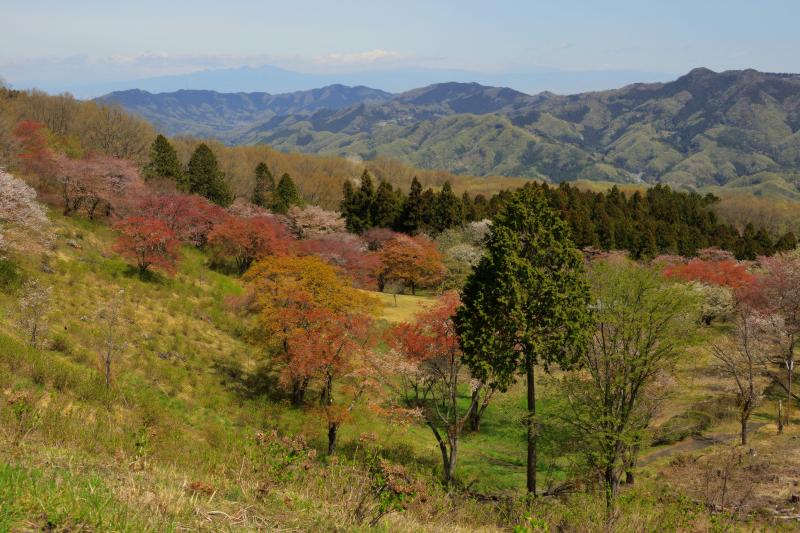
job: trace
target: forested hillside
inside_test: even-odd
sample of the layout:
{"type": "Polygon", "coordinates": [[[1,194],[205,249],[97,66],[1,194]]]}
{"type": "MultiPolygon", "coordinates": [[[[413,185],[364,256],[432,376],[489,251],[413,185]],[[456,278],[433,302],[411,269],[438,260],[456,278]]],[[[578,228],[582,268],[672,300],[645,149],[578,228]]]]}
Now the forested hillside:
{"type": "MultiPolygon", "coordinates": [[[[323,106],[315,111],[277,113],[266,120],[251,114],[248,129],[242,129],[243,116],[230,117],[237,127],[214,131],[214,135],[227,142],[250,144],[264,141],[277,149],[360,157],[389,156],[423,168],[444,169],[460,174],[522,176],[558,182],[580,179],[611,181],[619,183],[666,183],[677,187],[743,189],[771,196],[798,197],[798,156],[797,140],[800,82],[795,75],[763,73],[751,70],[716,73],[706,69],[696,69],[671,83],[636,84],[613,90],[565,96],[547,93],[531,96],[509,89],[455,83],[435,85],[400,94],[383,101],[361,102],[348,107],[323,106]]],[[[137,101],[123,94],[112,94],[107,98],[158,121],[156,110],[140,108],[137,101]]],[[[174,95],[156,95],[148,98],[173,102],[174,109],[189,110],[193,104],[174,95]]],[[[192,122],[205,125],[206,119],[197,116],[192,122]]],[[[196,125],[180,132],[198,132],[196,125]]]]}
{"type": "Polygon", "coordinates": [[[790,530],[800,522],[797,397],[794,370],[800,266],[790,207],[781,218],[768,218],[751,196],[726,200],[668,188],[560,186],[516,179],[483,181],[442,172],[422,171],[385,159],[367,163],[161,136],[147,123],[120,110],[60,96],[2,90],[0,105],[0,530],[170,531],[175,530],[514,531],[629,531],[790,530]],[[739,218],[735,206],[743,198],[752,206],[748,218],[739,218]]]}

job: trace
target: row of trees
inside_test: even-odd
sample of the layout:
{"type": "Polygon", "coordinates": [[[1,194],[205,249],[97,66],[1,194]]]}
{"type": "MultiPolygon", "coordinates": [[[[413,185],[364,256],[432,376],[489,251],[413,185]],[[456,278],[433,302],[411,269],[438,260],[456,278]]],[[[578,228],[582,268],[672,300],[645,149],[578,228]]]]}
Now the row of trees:
{"type": "MultiPolygon", "coordinates": [[[[525,186],[541,190],[547,202],[568,223],[574,243],[580,248],[595,247],[604,250],[627,250],[636,258],[651,258],[659,254],[695,255],[698,250],[713,246],[732,251],[738,258],[749,259],[795,248],[797,242],[791,231],[773,240],[765,229],[747,224],[740,233],[733,225],[719,223],[712,206],[719,201],[715,196],[672,191],[669,187],[659,185],[648,190],[627,195],[615,186],[606,192],[583,191],[566,183],[555,187],[545,184],[528,184],[525,186]]],[[[382,180],[376,188],[369,173],[365,171],[357,188],[350,182],[344,183],[341,210],[351,231],[360,233],[374,227],[389,228],[411,234],[423,232],[435,234],[466,223],[494,217],[514,193],[504,190],[488,199],[479,194],[473,197],[466,193],[458,198],[447,181],[437,193],[431,188],[423,190],[418,180],[413,179],[408,195],[382,180]]]]}
{"type": "MultiPolygon", "coordinates": [[[[166,137],[158,135],[152,143],[148,161],[143,170],[144,176],[150,180],[164,179],[174,183],[179,190],[202,196],[219,205],[228,206],[233,202],[233,196],[213,151],[206,143],[200,143],[194,150],[185,169],[181,165],[176,150],[166,137]]],[[[277,184],[269,168],[263,161],[255,167],[253,192],[250,198],[251,204],[285,215],[292,206],[302,207],[304,203],[291,177],[287,173],[283,174],[277,184]]]]}

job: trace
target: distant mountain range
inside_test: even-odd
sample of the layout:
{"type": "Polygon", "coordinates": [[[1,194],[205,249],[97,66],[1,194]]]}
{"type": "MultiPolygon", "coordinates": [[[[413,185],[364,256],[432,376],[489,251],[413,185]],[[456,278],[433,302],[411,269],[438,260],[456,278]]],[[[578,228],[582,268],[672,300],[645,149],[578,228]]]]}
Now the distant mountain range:
{"type": "Polygon", "coordinates": [[[619,89],[564,96],[546,92],[532,96],[515,90],[469,83],[440,83],[394,95],[365,87],[330,86],[320,89],[273,96],[262,93],[223,94],[205,91],[182,91],[154,95],[139,90],[111,93],[102,100],[116,103],[151,120],[167,132],[213,136],[234,144],[266,142],[279,149],[374,158],[385,154],[425,168],[441,168],[460,173],[514,175],[542,178],[556,182],[578,179],[675,184],[692,188],[740,187],[797,198],[800,181],[800,75],[770,74],[750,70],[716,73],[706,69],[697,69],[669,83],[636,83],[619,89]]]}
{"type": "Polygon", "coordinates": [[[6,65],[0,69],[0,76],[17,89],[37,88],[50,93],[69,92],[79,98],[92,98],[115,91],[136,88],[154,93],[188,90],[211,90],[219,92],[267,92],[274,94],[300,91],[337,84],[352,86],[363,85],[397,93],[446,80],[458,82],[476,82],[486,85],[507,86],[531,93],[548,90],[563,94],[617,87],[630,83],[664,81],[674,78],[674,74],[633,70],[606,70],[570,71],[540,67],[501,72],[485,72],[452,68],[387,65],[350,71],[338,71],[334,73],[304,72],[269,65],[208,69],[185,73],[134,79],[127,78],[118,65],[111,63],[104,69],[78,58],[65,62],[42,61],[39,65],[6,65]]]}
{"type": "Polygon", "coordinates": [[[167,134],[174,135],[181,134],[235,140],[256,124],[262,124],[275,117],[285,117],[312,113],[321,109],[338,110],[360,104],[386,102],[394,97],[391,93],[362,86],[348,87],[341,85],[332,85],[322,88],[275,95],[267,93],[222,93],[204,90],[181,90],[171,93],[154,94],[138,89],[116,92],[97,99],[103,101],[117,103],[149,120],[167,134]]]}

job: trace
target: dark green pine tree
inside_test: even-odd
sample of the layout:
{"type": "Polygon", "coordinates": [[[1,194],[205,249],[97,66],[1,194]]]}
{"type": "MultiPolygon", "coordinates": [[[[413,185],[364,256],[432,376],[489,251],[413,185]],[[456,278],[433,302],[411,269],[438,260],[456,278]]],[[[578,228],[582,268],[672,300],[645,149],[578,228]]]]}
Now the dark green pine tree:
{"type": "Polygon", "coordinates": [[[587,345],[591,324],[589,287],[585,277],[582,255],[573,246],[567,225],[548,204],[544,194],[539,188],[525,187],[514,194],[494,220],[483,257],[468,279],[462,295],[462,305],[457,312],[455,321],[465,359],[474,377],[505,391],[519,373],[526,376],[527,386],[528,429],[527,486],[529,493],[536,494],[536,455],[537,439],[535,381],[534,370],[536,365],[569,367],[587,345]]]}
{"type": "Polygon", "coordinates": [[[427,188],[422,194],[420,198],[421,210],[421,223],[419,227],[419,231],[429,231],[435,229],[434,224],[436,219],[437,201],[437,195],[431,188],[427,188]]]}
{"type": "Polygon", "coordinates": [[[185,176],[176,152],[174,148],[164,135],[159,134],[153,142],[150,149],[149,160],[144,169],[144,177],[148,180],[160,178],[165,178],[173,180],[181,189],[186,188],[185,176]]]}
{"type": "Polygon", "coordinates": [[[472,203],[474,210],[474,216],[473,220],[479,221],[485,219],[489,217],[489,205],[486,198],[483,194],[477,194],[474,198],[472,203]]]}
{"type": "Polygon", "coordinates": [[[468,192],[465,191],[462,195],[461,201],[463,208],[463,216],[465,222],[472,222],[478,220],[475,205],[473,201],[468,192]]]}
{"type": "Polygon", "coordinates": [[[219,168],[217,160],[213,152],[205,143],[201,143],[195,150],[187,166],[187,173],[188,189],[190,193],[201,195],[213,202],[223,206],[230,205],[233,199],[230,191],[219,168]]]}
{"type": "Polygon", "coordinates": [[[360,179],[360,185],[358,189],[354,190],[351,185],[346,183],[343,191],[344,195],[341,211],[347,222],[349,231],[356,233],[361,233],[373,227],[372,217],[375,198],[375,192],[371,176],[365,169],[360,179]]]}
{"type": "Polygon", "coordinates": [[[393,227],[398,216],[400,205],[400,199],[394,190],[391,184],[384,180],[381,180],[375,194],[374,200],[370,207],[371,216],[370,219],[372,227],[389,228],[393,227]]]}
{"type": "Polygon", "coordinates": [[[748,223],[745,227],[743,233],[738,239],[735,251],[736,258],[742,260],[755,260],[759,253],[760,252],[758,243],[756,240],[756,231],[752,223],[748,223]]]}
{"type": "Polygon", "coordinates": [[[463,205],[460,199],[455,195],[449,182],[445,182],[441,190],[436,198],[436,207],[434,212],[433,225],[434,229],[438,232],[444,231],[446,229],[463,225],[464,220],[463,205]]]}
{"type": "Polygon", "coordinates": [[[355,228],[360,226],[360,215],[356,202],[356,194],[352,183],[348,180],[346,180],[343,185],[343,196],[340,205],[340,211],[342,216],[345,220],[349,231],[356,232],[355,228]]]}
{"type": "Polygon", "coordinates": [[[411,234],[415,234],[419,232],[423,225],[422,185],[415,175],[412,180],[408,196],[407,196],[403,205],[402,213],[395,229],[411,234]]]}
{"type": "Polygon", "coordinates": [[[295,206],[303,207],[304,203],[292,179],[288,173],[284,173],[281,177],[278,183],[275,191],[274,200],[271,207],[274,212],[283,214],[287,213],[290,207],[295,206]]]}
{"type": "Polygon", "coordinates": [[[267,209],[272,203],[276,187],[274,178],[268,167],[264,162],[260,162],[255,169],[255,182],[253,194],[251,200],[253,204],[267,209]]]}

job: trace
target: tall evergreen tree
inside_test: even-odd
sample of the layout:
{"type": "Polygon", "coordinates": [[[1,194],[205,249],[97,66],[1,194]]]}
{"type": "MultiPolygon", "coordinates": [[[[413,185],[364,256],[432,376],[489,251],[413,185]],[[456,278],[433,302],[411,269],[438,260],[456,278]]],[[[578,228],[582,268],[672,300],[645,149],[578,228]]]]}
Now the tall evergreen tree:
{"type": "Polygon", "coordinates": [[[446,229],[462,225],[464,220],[463,205],[460,199],[455,195],[449,182],[444,183],[443,187],[436,197],[436,207],[434,213],[433,226],[436,231],[440,232],[446,229]]]}
{"type": "Polygon", "coordinates": [[[356,204],[356,194],[352,183],[348,180],[346,180],[343,185],[343,197],[340,206],[340,211],[347,224],[347,229],[351,232],[356,232],[356,228],[360,226],[360,214],[358,211],[358,207],[356,204]]]}
{"type": "Polygon", "coordinates": [[[255,169],[255,182],[254,191],[251,199],[252,203],[261,207],[268,208],[272,203],[276,187],[274,178],[265,162],[260,162],[255,169]]]}
{"type": "Polygon", "coordinates": [[[455,320],[465,358],[475,377],[480,380],[495,379],[491,385],[505,391],[518,373],[526,376],[527,386],[528,427],[527,444],[528,448],[527,489],[533,495],[536,491],[536,451],[537,439],[535,383],[534,369],[537,364],[569,366],[586,348],[591,325],[589,288],[584,273],[582,256],[574,247],[570,239],[568,227],[549,206],[540,189],[526,186],[511,197],[493,223],[483,257],[467,281],[455,320]]]}
{"type": "Polygon", "coordinates": [[[181,189],[186,186],[184,173],[176,152],[174,148],[164,135],[159,134],[153,142],[150,149],[149,160],[144,169],[143,175],[146,179],[167,178],[173,180],[181,189]]]}
{"type": "Polygon", "coordinates": [[[421,223],[418,231],[428,231],[434,228],[435,220],[436,222],[437,199],[437,195],[431,188],[427,188],[422,193],[420,199],[421,223]]]}
{"type": "Polygon", "coordinates": [[[187,167],[188,188],[191,193],[200,195],[219,205],[226,206],[232,202],[232,195],[219,168],[217,160],[213,152],[205,143],[201,143],[195,150],[187,167]]]}
{"type": "Polygon", "coordinates": [[[416,234],[421,228],[423,224],[422,187],[416,175],[412,180],[409,193],[405,200],[401,217],[396,228],[410,234],[416,234]]]}
{"type": "Polygon", "coordinates": [[[395,192],[391,184],[382,179],[375,194],[374,200],[370,207],[371,214],[370,218],[372,227],[389,228],[393,226],[398,216],[398,212],[400,207],[398,195],[395,192]]]}
{"type": "Polygon", "coordinates": [[[348,230],[355,233],[361,233],[373,227],[373,205],[375,201],[375,191],[371,177],[368,171],[365,169],[360,179],[360,185],[357,191],[353,189],[352,184],[346,183],[343,188],[343,200],[341,206],[341,211],[347,222],[348,230]]]}
{"type": "Polygon", "coordinates": [[[292,179],[288,173],[284,173],[281,177],[277,185],[272,206],[272,210],[278,213],[285,214],[293,206],[303,206],[304,203],[292,179]]]}

